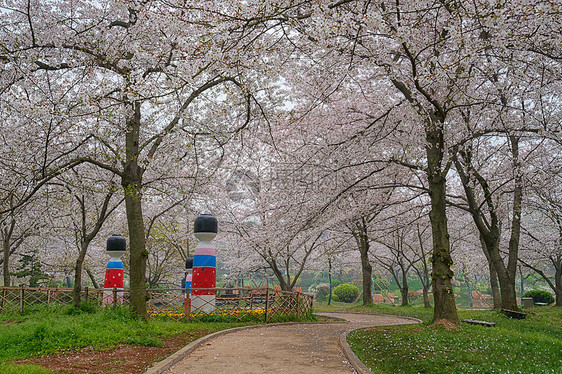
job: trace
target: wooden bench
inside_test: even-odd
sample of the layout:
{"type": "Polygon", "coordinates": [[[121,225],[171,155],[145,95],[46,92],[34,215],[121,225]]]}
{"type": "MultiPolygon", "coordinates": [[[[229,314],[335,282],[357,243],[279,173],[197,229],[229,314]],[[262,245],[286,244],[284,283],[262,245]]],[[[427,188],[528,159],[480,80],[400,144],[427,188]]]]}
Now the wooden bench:
{"type": "Polygon", "coordinates": [[[239,302],[240,301],[244,299],[238,294],[223,294],[221,295],[217,295],[216,297],[216,301],[215,301],[217,306],[232,306],[237,307],[239,302]]]}
{"type": "Polygon", "coordinates": [[[498,324],[494,322],[483,321],[471,319],[465,319],[460,322],[464,322],[469,324],[480,325],[488,327],[494,327],[498,324]]]}
{"type": "Polygon", "coordinates": [[[511,318],[520,319],[525,319],[527,313],[522,312],[518,311],[511,310],[505,309],[501,309],[500,312],[507,316],[511,318]]]}

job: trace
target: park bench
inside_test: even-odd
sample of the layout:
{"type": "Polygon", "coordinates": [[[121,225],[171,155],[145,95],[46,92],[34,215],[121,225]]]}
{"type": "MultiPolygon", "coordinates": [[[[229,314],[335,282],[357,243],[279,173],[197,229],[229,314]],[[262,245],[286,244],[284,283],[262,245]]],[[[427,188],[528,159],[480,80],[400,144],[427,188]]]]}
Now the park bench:
{"type": "Polygon", "coordinates": [[[511,318],[520,319],[525,319],[525,318],[527,314],[523,312],[516,311],[507,309],[501,309],[500,312],[505,315],[511,318]]]}
{"type": "Polygon", "coordinates": [[[465,319],[460,322],[464,322],[470,324],[479,325],[489,327],[495,327],[497,324],[498,323],[485,321],[470,319],[465,319]]]}
{"type": "Polygon", "coordinates": [[[239,303],[240,300],[243,300],[243,298],[238,292],[234,293],[233,291],[228,290],[224,293],[216,296],[216,305],[219,306],[226,306],[237,307],[239,303]]]}

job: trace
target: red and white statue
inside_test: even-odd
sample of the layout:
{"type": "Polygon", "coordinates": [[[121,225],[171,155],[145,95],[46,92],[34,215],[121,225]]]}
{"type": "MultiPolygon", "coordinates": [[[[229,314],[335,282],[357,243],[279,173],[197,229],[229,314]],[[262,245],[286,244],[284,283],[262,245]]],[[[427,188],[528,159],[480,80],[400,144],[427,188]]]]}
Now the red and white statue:
{"type": "Polygon", "coordinates": [[[194,234],[200,241],[194,251],[193,260],[192,290],[191,297],[191,308],[193,312],[211,312],[215,310],[216,286],[216,257],[214,245],[210,242],[216,237],[218,226],[217,219],[209,214],[202,214],[196,218],[194,226],[194,234]]]}
{"type": "MultiPolygon", "coordinates": [[[[106,267],[106,270],[104,284],[104,288],[108,289],[111,288],[122,291],[124,287],[124,268],[123,263],[120,257],[126,252],[126,239],[119,235],[112,235],[107,241],[106,253],[112,256],[106,267]]],[[[122,297],[122,292],[119,292],[117,296],[118,300],[114,300],[114,292],[107,289],[104,293],[104,304],[112,303],[116,301],[120,301],[122,297]]]]}

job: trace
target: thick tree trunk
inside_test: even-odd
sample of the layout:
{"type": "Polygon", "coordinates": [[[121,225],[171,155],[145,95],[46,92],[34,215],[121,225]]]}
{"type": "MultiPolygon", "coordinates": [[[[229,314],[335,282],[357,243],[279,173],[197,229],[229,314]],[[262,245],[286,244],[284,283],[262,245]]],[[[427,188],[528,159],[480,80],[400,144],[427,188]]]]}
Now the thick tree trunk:
{"type": "Polygon", "coordinates": [[[131,306],[136,315],[143,319],[147,319],[146,300],[146,266],[148,255],[145,247],[144,234],[144,228],[141,201],[141,192],[126,191],[125,202],[129,233],[130,247],[130,300],[131,306]]]}
{"type": "Polygon", "coordinates": [[[455,303],[455,299],[451,281],[453,274],[451,267],[453,263],[450,253],[450,247],[446,211],[446,172],[442,168],[444,145],[442,123],[435,121],[426,128],[426,137],[428,144],[426,148],[428,167],[427,171],[431,204],[430,218],[432,230],[433,248],[431,261],[433,265],[432,270],[432,284],[434,299],[434,316],[433,323],[443,323],[456,325],[460,324],[455,303]]]}
{"type": "Polygon", "coordinates": [[[518,310],[516,299],[516,291],[515,282],[516,268],[511,275],[505,264],[499,249],[499,228],[496,226],[492,226],[491,230],[481,230],[480,235],[485,246],[484,251],[490,265],[490,281],[493,293],[494,309],[499,309],[501,308],[513,310],[518,310]],[[497,283],[499,283],[499,293],[498,287],[497,283]]]}
{"type": "Polygon", "coordinates": [[[291,287],[289,283],[285,278],[276,261],[273,259],[269,264],[271,268],[279,283],[279,285],[282,291],[291,291],[291,287]]]}
{"type": "Polygon", "coordinates": [[[369,255],[370,244],[367,232],[367,223],[363,217],[360,222],[356,222],[353,232],[353,234],[356,240],[357,247],[360,253],[362,272],[363,298],[363,305],[369,305],[373,303],[372,296],[372,289],[371,285],[372,281],[372,265],[370,264],[369,255]]]}
{"type": "MultiPolygon", "coordinates": [[[[492,262],[490,253],[494,245],[492,244],[488,245],[488,242],[493,243],[497,242],[498,238],[492,238],[489,231],[485,232],[480,232],[480,239],[483,251],[487,260],[489,269],[490,277],[490,286],[492,291],[493,307],[494,310],[498,310],[501,309],[501,298],[500,291],[498,283],[498,279],[494,264],[492,262]],[[486,232],[489,237],[485,238],[486,232]]],[[[495,244],[499,246],[499,243],[495,244]]]]}
{"type": "Polygon", "coordinates": [[[141,112],[141,104],[136,102],[133,106],[133,111],[134,115],[128,120],[126,138],[126,159],[124,163],[124,170],[122,176],[122,185],[124,190],[126,213],[129,233],[130,249],[130,301],[133,312],[139,317],[146,320],[147,318],[146,299],[146,267],[148,256],[145,244],[145,237],[142,207],[142,177],[144,169],[139,166],[138,161],[138,157],[140,153],[139,140],[141,112]]]}
{"type": "MultiPolygon", "coordinates": [[[[490,259],[494,270],[495,270],[499,284],[501,299],[501,308],[513,310],[518,310],[516,299],[515,274],[517,273],[510,274],[506,268],[498,248],[494,248],[490,253],[490,259]]],[[[491,280],[492,278],[493,274],[491,274],[491,280]]]]}
{"type": "Polygon", "coordinates": [[[372,267],[368,259],[364,260],[362,254],[361,258],[362,266],[362,273],[363,295],[363,304],[364,306],[373,304],[371,284],[372,280],[372,267]]]}
{"type": "Polygon", "coordinates": [[[497,274],[494,267],[492,263],[490,261],[489,265],[490,279],[490,284],[492,292],[493,304],[493,310],[497,310],[501,309],[501,300],[500,289],[499,287],[497,274]]]}

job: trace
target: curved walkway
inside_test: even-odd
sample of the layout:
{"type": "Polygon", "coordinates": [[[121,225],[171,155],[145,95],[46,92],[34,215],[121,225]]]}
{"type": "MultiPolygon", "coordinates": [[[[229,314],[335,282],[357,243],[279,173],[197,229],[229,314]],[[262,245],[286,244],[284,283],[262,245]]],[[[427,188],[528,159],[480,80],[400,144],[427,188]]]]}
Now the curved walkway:
{"type": "Polygon", "coordinates": [[[245,374],[278,373],[334,374],[341,373],[367,372],[366,369],[350,350],[345,341],[345,337],[349,331],[368,327],[416,323],[420,321],[405,317],[380,315],[327,313],[319,313],[322,315],[346,320],[338,323],[284,324],[257,326],[253,328],[241,328],[217,333],[189,345],[155,366],[147,372],[152,374],[161,373],[173,374],[188,373],[230,373],[245,374]]]}

